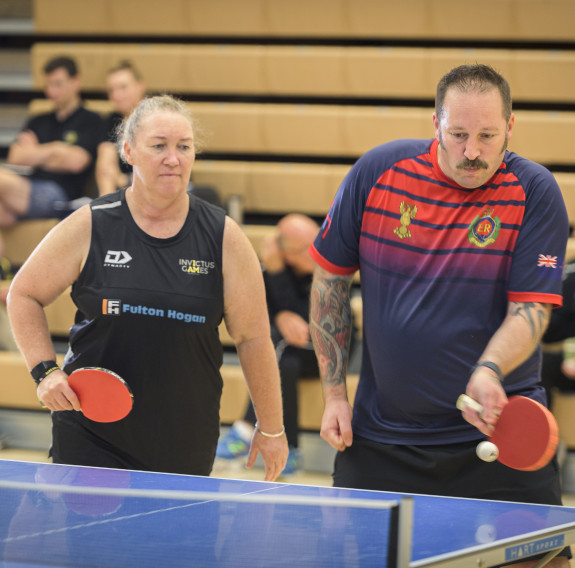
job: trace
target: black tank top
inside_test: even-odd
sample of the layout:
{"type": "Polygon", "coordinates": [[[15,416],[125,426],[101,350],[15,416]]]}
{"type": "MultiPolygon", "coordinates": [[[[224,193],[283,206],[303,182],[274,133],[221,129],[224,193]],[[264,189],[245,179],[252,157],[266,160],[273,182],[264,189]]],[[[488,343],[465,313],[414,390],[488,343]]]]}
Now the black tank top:
{"type": "Polygon", "coordinates": [[[125,190],[92,201],[92,239],[86,264],[72,290],[72,298],[78,308],[65,363],[66,373],[83,366],[101,366],[117,372],[129,384],[134,395],[134,410],[124,419],[115,423],[101,424],[90,421],[78,412],[54,412],[54,419],[82,429],[92,442],[98,439],[106,450],[117,452],[135,469],[207,475],[211,471],[219,432],[219,410],[222,387],[220,371],[223,352],[217,329],[223,317],[222,253],[225,211],[191,195],[189,214],[180,232],[174,237],[163,239],[151,237],[136,225],[125,199],[125,190]]]}

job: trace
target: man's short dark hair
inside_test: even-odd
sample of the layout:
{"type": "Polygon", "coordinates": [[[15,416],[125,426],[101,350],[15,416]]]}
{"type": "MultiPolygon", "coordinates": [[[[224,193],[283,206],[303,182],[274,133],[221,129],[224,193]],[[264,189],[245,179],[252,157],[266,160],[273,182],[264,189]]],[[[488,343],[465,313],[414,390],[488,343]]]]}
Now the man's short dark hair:
{"type": "Polygon", "coordinates": [[[43,70],[46,75],[51,73],[58,69],[62,68],[67,72],[70,77],[76,77],[78,74],[78,67],[75,60],[69,57],[65,56],[62,56],[53,58],[47,62],[44,66],[43,70]]]}
{"type": "Polygon", "coordinates": [[[509,120],[512,112],[512,103],[509,84],[505,78],[488,65],[480,64],[473,64],[471,65],[463,65],[456,67],[441,78],[437,86],[435,105],[436,116],[440,119],[443,115],[444,109],[444,99],[449,88],[453,87],[463,92],[486,92],[494,88],[498,89],[502,100],[503,116],[507,122],[509,120]]]}

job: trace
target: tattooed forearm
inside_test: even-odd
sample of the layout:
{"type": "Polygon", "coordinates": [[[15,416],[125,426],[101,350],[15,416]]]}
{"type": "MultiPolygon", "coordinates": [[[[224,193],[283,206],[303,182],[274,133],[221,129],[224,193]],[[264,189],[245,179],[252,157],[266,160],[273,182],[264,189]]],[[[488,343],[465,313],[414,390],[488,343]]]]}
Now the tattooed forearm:
{"type": "Polygon", "coordinates": [[[521,318],[528,324],[532,339],[535,341],[539,341],[543,334],[549,322],[550,314],[550,305],[532,302],[521,303],[511,302],[509,314],[512,316],[521,318]]]}
{"type": "Polygon", "coordinates": [[[351,277],[325,277],[316,275],[312,286],[310,312],[310,331],[319,366],[322,379],[326,385],[335,386],[345,382],[345,375],[347,368],[352,325],[352,321],[350,301],[350,293],[351,277]]]}

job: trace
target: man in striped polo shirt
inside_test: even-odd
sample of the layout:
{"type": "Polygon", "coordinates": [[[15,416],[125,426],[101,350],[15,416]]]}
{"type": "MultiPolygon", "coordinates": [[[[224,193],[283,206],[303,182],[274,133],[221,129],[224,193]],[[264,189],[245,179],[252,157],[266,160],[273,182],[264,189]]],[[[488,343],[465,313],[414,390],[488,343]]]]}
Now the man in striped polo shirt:
{"type": "MultiPolygon", "coordinates": [[[[311,329],[324,387],[325,408],[321,436],[337,450],[334,473],[335,486],[555,504],[562,503],[556,461],[536,472],[515,471],[498,462],[484,463],[474,454],[477,443],[489,433],[509,395],[525,395],[545,404],[545,393],[540,384],[540,340],[554,306],[561,305],[561,272],[568,233],[568,218],[559,188],[549,170],[508,150],[514,125],[509,84],[489,66],[477,64],[457,67],[444,76],[438,84],[433,122],[436,137],[431,140],[400,140],[376,147],[360,158],[343,181],[310,252],[317,263],[311,297],[311,329]],[[360,270],[364,313],[362,370],[352,413],[346,394],[345,379],[351,320],[348,291],[355,271],[360,270]],[[465,392],[484,406],[482,418],[474,411],[460,412],[455,406],[459,394],[465,392]]],[[[566,556],[555,559],[553,566],[567,566],[566,556]]]]}

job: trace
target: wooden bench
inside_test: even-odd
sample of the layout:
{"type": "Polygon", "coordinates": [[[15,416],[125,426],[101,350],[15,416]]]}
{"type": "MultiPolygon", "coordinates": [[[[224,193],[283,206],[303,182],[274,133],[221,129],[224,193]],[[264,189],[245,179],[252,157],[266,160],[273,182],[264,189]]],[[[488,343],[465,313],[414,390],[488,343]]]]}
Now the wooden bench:
{"type": "MultiPolygon", "coordinates": [[[[243,417],[249,400],[249,395],[244,376],[239,365],[224,365],[221,370],[224,381],[224,387],[220,411],[220,419],[223,424],[230,424],[243,417]]],[[[298,385],[299,425],[301,430],[319,431],[323,412],[323,400],[321,383],[319,378],[299,379],[298,385]]],[[[354,399],[359,377],[358,375],[350,375],[347,379],[348,398],[352,404],[354,399]]]]}
{"type": "MultiPolygon", "coordinates": [[[[29,410],[45,410],[40,404],[36,396],[36,387],[30,375],[24,359],[19,352],[4,351],[0,351],[0,407],[29,410]]],[[[58,354],[57,361],[61,365],[63,361],[63,355],[58,354]]]]}
{"type": "MultiPolygon", "coordinates": [[[[3,233],[5,244],[5,256],[18,265],[22,265],[44,236],[59,222],[54,219],[24,221],[3,233]]],[[[50,331],[53,336],[64,337],[69,336],[69,329],[73,325],[76,308],[70,297],[70,288],[50,305],[46,307],[45,311],[50,331]]],[[[252,245],[256,251],[260,250],[262,240],[266,237],[275,233],[275,225],[244,225],[243,228],[252,245]]],[[[233,342],[223,322],[220,326],[220,339],[225,346],[232,346],[233,342]]]]}
{"type": "Polygon", "coordinates": [[[44,83],[43,65],[51,58],[64,54],[74,57],[80,66],[83,89],[104,92],[107,72],[122,60],[130,60],[144,77],[148,89],[152,92],[271,95],[280,96],[366,97],[416,99],[434,99],[438,79],[453,67],[465,63],[481,62],[492,65],[508,78],[515,101],[575,102],[575,53],[566,50],[477,49],[461,48],[399,47],[286,46],[204,45],[132,43],[38,43],[31,47],[33,85],[40,91],[44,83]]]}
{"type": "MultiPolygon", "coordinates": [[[[16,265],[22,265],[40,242],[59,221],[55,219],[24,220],[13,227],[2,231],[5,247],[5,256],[16,265]]],[[[73,323],[76,309],[70,297],[70,288],[50,305],[46,307],[45,311],[50,331],[53,336],[59,336],[68,337],[69,329],[73,323]]]]}
{"type": "Polygon", "coordinates": [[[13,263],[19,266],[23,264],[42,239],[46,236],[51,229],[57,225],[58,219],[41,219],[37,220],[26,220],[22,221],[10,228],[1,229],[5,248],[4,253],[7,258],[13,263]]]}
{"type": "MultiPolygon", "coordinates": [[[[223,153],[257,154],[356,158],[377,145],[400,138],[433,138],[432,108],[378,107],[249,103],[193,103],[187,104],[206,134],[205,146],[210,152],[223,153]]],[[[575,164],[575,153],[571,151],[575,144],[575,112],[517,111],[514,135],[509,148],[527,158],[545,164],[575,164]]],[[[32,114],[49,110],[52,103],[43,99],[32,101],[30,108],[32,114]]],[[[87,108],[110,108],[106,101],[88,102],[87,108]]]]}
{"type": "Polygon", "coordinates": [[[557,421],[559,428],[559,434],[561,439],[570,450],[575,450],[575,392],[562,392],[557,389],[553,390],[553,402],[551,410],[557,421]]]}
{"type": "Polygon", "coordinates": [[[325,216],[329,209],[339,186],[349,170],[350,166],[330,164],[312,164],[203,160],[200,155],[194,164],[193,179],[195,183],[216,186],[225,203],[231,196],[240,196],[243,210],[251,213],[274,214],[283,214],[291,212],[297,212],[313,216],[325,216]]]}
{"type": "Polygon", "coordinates": [[[393,0],[247,0],[210,0],[165,0],[159,3],[154,0],[100,0],[96,2],[79,2],[75,0],[34,0],[35,33],[64,35],[97,34],[109,36],[139,35],[259,37],[336,38],[395,38],[451,40],[556,41],[572,41],[575,37],[575,4],[570,0],[488,0],[470,17],[462,17],[460,1],[456,0],[405,0],[399,3],[393,0]]]}
{"type": "MultiPolygon", "coordinates": [[[[22,356],[17,352],[0,351],[0,408],[46,411],[40,404],[36,396],[36,388],[22,356]]],[[[229,424],[242,417],[245,411],[249,396],[247,386],[240,365],[224,365],[221,370],[224,383],[220,413],[222,423],[229,424]]],[[[299,384],[300,428],[308,430],[319,430],[323,408],[320,379],[302,379],[299,384]]],[[[351,401],[354,397],[357,384],[357,376],[351,376],[348,380],[348,389],[351,401]]],[[[63,363],[63,355],[57,355],[58,364],[63,363]]]]}

